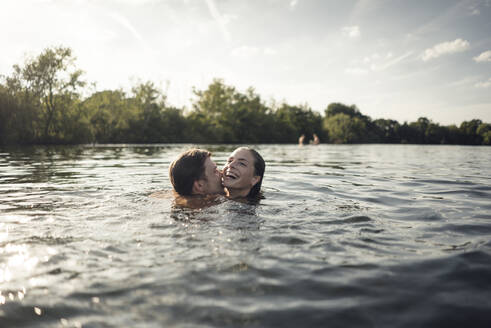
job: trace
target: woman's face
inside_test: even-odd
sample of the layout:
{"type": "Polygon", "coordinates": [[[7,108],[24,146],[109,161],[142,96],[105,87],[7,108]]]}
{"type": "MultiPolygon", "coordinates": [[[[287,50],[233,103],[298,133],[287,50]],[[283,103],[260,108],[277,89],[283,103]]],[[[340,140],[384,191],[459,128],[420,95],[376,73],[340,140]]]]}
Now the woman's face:
{"type": "Polygon", "coordinates": [[[254,158],[250,150],[238,148],[230,155],[223,169],[223,186],[229,189],[249,190],[259,181],[260,177],[254,174],[255,169],[254,166],[254,158]]]}

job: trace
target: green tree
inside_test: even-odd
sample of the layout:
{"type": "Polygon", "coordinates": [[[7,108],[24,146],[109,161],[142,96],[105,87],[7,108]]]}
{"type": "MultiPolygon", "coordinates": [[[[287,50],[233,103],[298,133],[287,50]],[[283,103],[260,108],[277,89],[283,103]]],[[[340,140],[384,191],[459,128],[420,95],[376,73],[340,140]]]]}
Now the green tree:
{"type": "Polygon", "coordinates": [[[328,106],[325,110],[325,114],[326,118],[337,115],[337,114],[341,114],[341,113],[349,116],[350,117],[357,117],[362,118],[366,116],[362,115],[358,108],[354,105],[348,106],[344,104],[340,103],[332,103],[328,105],[328,106]]]}
{"type": "Polygon", "coordinates": [[[445,143],[450,144],[457,144],[461,143],[462,138],[463,139],[461,130],[455,125],[445,126],[445,143]]]}
{"type": "Polygon", "coordinates": [[[313,134],[317,134],[321,140],[327,141],[322,127],[322,116],[318,113],[313,111],[307,105],[299,106],[293,106],[283,103],[275,112],[274,114],[276,125],[275,129],[277,129],[279,133],[280,142],[296,142],[301,134],[305,135],[306,140],[313,140],[313,134]]]}
{"type": "Polygon", "coordinates": [[[227,112],[232,111],[236,91],[234,87],[225,85],[222,79],[214,79],[206,90],[201,90],[193,89],[193,93],[197,98],[193,104],[193,108],[196,114],[192,115],[194,120],[199,119],[199,123],[195,121],[195,125],[203,129],[201,135],[213,142],[222,142],[227,139],[230,142],[236,142],[234,135],[232,126],[226,124],[230,116],[227,112]]]}
{"type": "Polygon", "coordinates": [[[388,119],[378,119],[373,122],[374,126],[379,137],[379,142],[390,143],[401,143],[400,130],[401,125],[397,121],[388,119]]]}
{"type": "Polygon", "coordinates": [[[442,127],[438,124],[436,124],[432,122],[430,122],[427,127],[425,133],[425,143],[430,144],[443,144],[447,143],[446,136],[446,131],[444,127],[442,127]]]}
{"type": "Polygon", "coordinates": [[[465,121],[461,123],[460,128],[461,132],[463,135],[463,140],[461,140],[462,143],[470,145],[478,145],[482,144],[482,137],[477,131],[478,127],[484,122],[478,119],[474,119],[470,121],[465,121]]]}
{"type": "Polygon", "coordinates": [[[157,88],[153,82],[148,81],[146,82],[138,82],[132,89],[133,97],[129,101],[129,106],[135,109],[137,114],[136,120],[130,120],[130,130],[133,142],[148,142],[150,143],[163,142],[165,135],[169,132],[163,128],[165,124],[163,115],[163,111],[166,107],[166,96],[162,91],[157,88]]]}
{"type": "Polygon", "coordinates": [[[92,142],[106,143],[109,142],[125,142],[124,137],[129,127],[129,121],[135,118],[136,113],[132,112],[127,104],[125,93],[121,90],[107,90],[96,92],[83,101],[87,117],[90,123],[92,142]]]}
{"type": "Polygon", "coordinates": [[[424,144],[426,140],[426,131],[431,122],[430,120],[425,117],[421,117],[415,122],[411,122],[409,125],[412,131],[411,136],[409,142],[414,143],[420,144],[424,144]]]}
{"type": "Polygon", "coordinates": [[[485,123],[481,123],[478,127],[476,131],[477,134],[481,137],[483,146],[484,145],[491,145],[491,124],[485,123]]]}
{"type": "Polygon", "coordinates": [[[175,107],[165,107],[161,113],[161,121],[160,130],[163,132],[160,138],[159,142],[191,142],[190,137],[188,134],[188,122],[183,114],[183,110],[175,107]]]}
{"type": "Polygon", "coordinates": [[[216,79],[204,90],[193,90],[197,98],[193,104],[194,112],[190,114],[193,130],[200,129],[199,135],[213,142],[236,143],[250,142],[248,143],[267,142],[271,137],[272,119],[270,110],[263,104],[259,95],[255,93],[254,88],[249,88],[245,94],[237,91],[234,87],[225,85],[222,80],[216,79]]]}
{"type": "Polygon", "coordinates": [[[355,105],[348,106],[341,103],[332,103],[325,109],[324,128],[328,133],[330,142],[339,143],[371,143],[380,141],[382,132],[381,132],[379,127],[367,116],[363,115],[355,105]],[[336,124],[341,124],[340,126],[336,126],[336,124]]]}
{"type": "Polygon", "coordinates": [[[22,68],[18,65],[14,65],[14,72],[12,76],[7,78],[7,85],[10,90],[16,93],[23,93],[25,98],[30,99],[24,103],[35,103],[41,110],[41,118],[43,122],[43,136],[45,141],[49,141],[53,137],[58,136],[63,128],[56,120],[60,120],[67,112],[73,102],[79,98],[78,90],[86,84],[81,79],[82,71],[74,68],[74,59],[70,48],[58,47],[54,48],[47,48],[37,57],[33,59],[28,59],[22,68]]]}
{"type": "Polygon", "coordinates": [[[339,113],[334,115],[327,118],[324,122],[324,126],[329,134],[329,138],[330,142],[335,143],[361,143],[366,142],[365,137],[368,134],[366,122],[362,118],[358,117],[351,117],[344,113],[339,113]]]}

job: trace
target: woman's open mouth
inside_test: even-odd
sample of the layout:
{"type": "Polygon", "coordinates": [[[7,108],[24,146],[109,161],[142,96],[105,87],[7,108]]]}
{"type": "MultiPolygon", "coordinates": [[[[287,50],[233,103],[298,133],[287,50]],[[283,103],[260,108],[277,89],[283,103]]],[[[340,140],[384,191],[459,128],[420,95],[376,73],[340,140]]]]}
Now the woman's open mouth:
{"type": "Polygon", "coordinates": [[[226,172],[224,175],[225,178],[229,178],[234,180],[237,179],[238,179],[238,175],[234,174],[236,173],[230,172],[226,172]]]}

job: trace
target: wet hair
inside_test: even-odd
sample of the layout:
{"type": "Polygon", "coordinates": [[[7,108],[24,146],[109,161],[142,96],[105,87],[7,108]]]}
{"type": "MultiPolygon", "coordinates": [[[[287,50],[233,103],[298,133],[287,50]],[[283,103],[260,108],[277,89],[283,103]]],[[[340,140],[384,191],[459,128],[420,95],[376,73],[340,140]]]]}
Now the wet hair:
{"type": "Polygon", "coordinates": [[[174,189],[180,196],[188,196],[192,195],[192,190],[194,182],[205,177],[205,169],[204,164],[206,160],[211,154],[210,152],[200,149],[191,149],[179,155],[179,157],[170,164],[169,171],[169,176],[174,189]]]}
{"type": "Polygon", "coordinates": [[[260,177],[260,180],[252,187],[247,196],[247,198],[252,199],[257,199],[261,197],[261,192],[260,194],[262,182],[265,170],[265,162],[261,155],[255,150],[251,148],[247,147],[240,147],[240,149],[244,149],[250,151],[254,158],[254,175],[260,177]]]}

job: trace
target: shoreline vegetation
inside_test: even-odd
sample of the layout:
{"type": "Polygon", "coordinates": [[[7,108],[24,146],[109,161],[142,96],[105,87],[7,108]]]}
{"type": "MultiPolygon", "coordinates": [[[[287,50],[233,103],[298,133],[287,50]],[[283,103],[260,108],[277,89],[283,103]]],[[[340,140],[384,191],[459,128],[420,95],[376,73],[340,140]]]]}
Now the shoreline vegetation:
{"type": "Polygon", "coordinates": [[[165,94],[151,82],[137,82],[128,94],[120,89],[89,92],[81,70],[76,68],[71,48],[61,47],[46,48],[38,57],[27,59],[23,65],[14,65],[12,76],[0,76],[0,145],[120,143],[297,143],[301,134],[309,141],[315,133],[323,143],[337,143],[341,144],[362,143],[491,145],[491,124],[475,119],[456,125],[442,126],[424,117],[412,122],[403,124],[391,119],[373,119],[361,113],[356,106],[339,103],[330,103],[322,114],[311,109],[307,104],[298,106],[285,103],[266,105],[252,87],[243,93],[215,78],[206,90],[193,89],[194,98],[191,109],[179,108],[169,105],[165,94]]]}

